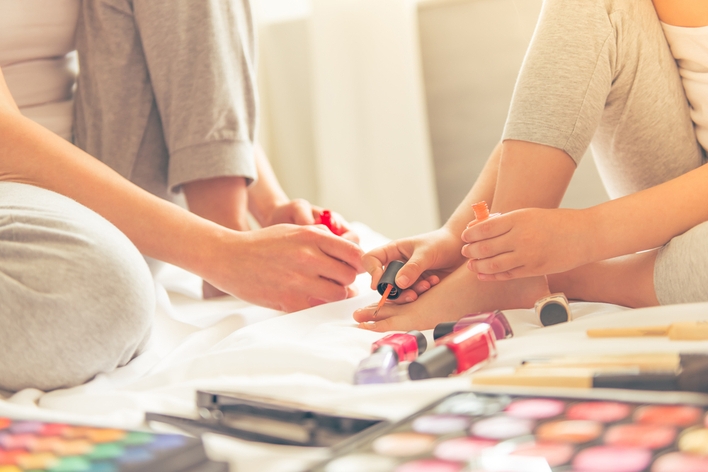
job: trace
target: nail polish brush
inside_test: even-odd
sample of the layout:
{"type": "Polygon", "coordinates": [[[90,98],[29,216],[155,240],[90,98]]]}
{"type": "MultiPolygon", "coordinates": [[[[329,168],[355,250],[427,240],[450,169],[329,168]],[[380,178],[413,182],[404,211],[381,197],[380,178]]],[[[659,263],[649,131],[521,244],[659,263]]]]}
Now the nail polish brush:
{"type": "Polygon", "coordinates": [[[405,262],[398,260],[390,262],[383,274],[377,285],[377,290],[382,296],[372,317],[375,317],[378,312],[382,307],[387,299],[396,299],[400,295],[401,289],[396,285],[395,280],[396,276],[400,269],[404,266],[405,262]]]}

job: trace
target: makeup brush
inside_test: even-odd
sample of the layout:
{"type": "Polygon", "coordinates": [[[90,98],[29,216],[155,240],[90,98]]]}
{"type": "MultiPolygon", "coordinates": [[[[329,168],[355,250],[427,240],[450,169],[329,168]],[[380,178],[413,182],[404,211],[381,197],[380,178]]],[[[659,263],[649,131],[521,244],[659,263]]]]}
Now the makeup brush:
{"type": "Polygon", "coordinates": [[[526,371],[534,369],[579,368],[601,369],[610,368],[636,368],[643,372],[648,371],[676,371],[680,369],[686,369],[695,364],[708,363],[708,354],[694,353],[637,353],[635,354],[603,355],[599,356],[569,356],[554,358],[544,358],[523,360],[520,369],[526,371]]]}
{"type": "Polygon", "coordinates": [[[662,336],[667,337],[671,340],[704,340],[708,339],[708,321],[696,321],[692,322],[677,322],[669,325],[619,328],[591,329],[587,330],[588,337],[602,338],[611,337],[639,337],[662,336]]]}
{"type": "Polygon", "coordinates": [[[382,296],[372,317],[375,317],[384,304],[387,299],[397,299],[401,291],[395,282],[395,278],[400,269],[406,264],[402,261],[396,260],[391,262],[390,262],[383,274],[377,285],[377,290],[382,296]]]}
{"type": "Polygon", "coordinates": [[[598,369],[573,367],[567,368],[531,369],[519,369],[512,374],[478,374],[472,378],[472,383],[476,385],[519,386],[565,388],[614,388],[638,390],[667,391],[684,391],[708,393],[708,360],[702,359],[690,363],[685,367],[676,370],[644,371],[636,367],[611,367],[598,369]]]}

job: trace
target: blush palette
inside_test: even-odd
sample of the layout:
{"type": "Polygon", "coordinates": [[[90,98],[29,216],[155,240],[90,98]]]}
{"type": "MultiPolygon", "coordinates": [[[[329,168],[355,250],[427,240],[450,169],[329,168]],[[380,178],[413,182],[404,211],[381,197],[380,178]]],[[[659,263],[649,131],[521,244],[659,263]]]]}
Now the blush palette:
{"type": "Polygon", "coordinates": [[[310,470],[318,472],[556,472],[708,472],[708,419],[706,406],[697,404],[666,404],[629,401],[553,397],[538,397],[462,392],[448,396],[403,420],[343,448],[331,459],[310,470]]]}
{"type": "Polygon", "coordinates": [[[55,472],[179,472],[183,471],[202,472],[228,472],[227,464],[208,461],[201,440],[180,435],[155,433],[64,424],[14,420],[0,417],[0,472],[44,471],[55,472]]]}

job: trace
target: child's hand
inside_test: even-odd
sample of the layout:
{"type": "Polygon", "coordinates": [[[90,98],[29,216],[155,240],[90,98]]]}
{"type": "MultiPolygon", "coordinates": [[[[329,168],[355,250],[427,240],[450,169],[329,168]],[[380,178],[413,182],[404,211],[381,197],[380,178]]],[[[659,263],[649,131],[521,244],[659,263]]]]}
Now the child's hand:
{"type": "Polygon", "coordinates": [[[563,272],[592,261],[593,226],[585,210],[553,209],[521,209],[497,216],[478,223],[473,222],[462,234],[462,240],[467,243],[462,249],[462,255],[470,259],[467,264],[468,269],[477,273],[480,280],[497,281],[563,272]]]}
{"type": "Polygon", "coordinates": [[[363,266],[372,276],[371,288],[375,290],[386,266],[394,260],[407,261],[397,274],[396,283],[403,291],[394,303],[408,303],[416,300],[418,296],[431,288],[449,273],[464,263],[464,259],[460,254],[461,242],[457,236],[450,233],[444,226],[443,228],[425,234],[393,241],[366,253],[362,259],[363,266]]]}

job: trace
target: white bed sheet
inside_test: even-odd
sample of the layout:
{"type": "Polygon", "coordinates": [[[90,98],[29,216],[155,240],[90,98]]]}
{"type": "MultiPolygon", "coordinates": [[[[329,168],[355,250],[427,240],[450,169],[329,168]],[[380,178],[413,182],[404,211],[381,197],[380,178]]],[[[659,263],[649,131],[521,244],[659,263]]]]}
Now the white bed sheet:
{"type": "MultiPolygon", "coordinates": [[[[152,341],[148,350],[125,367],[98,376],[87,384],[74,388],[49,392],[28,389],[0,401],[0,415],[132,428],[142,427],[144,411],[189,415],[194,414],[194,397],[196,389],[220,389],[279,398],[349,412],[399,419],[448,393],[470,388],[469,376],[385,385],[353,386],[352,379],[355,367],[368,353],[372,342],[382,335],[355,328],[351,314],[356,308],[378,301],[378,294],[370,290],[368,276],[362,275],[356,280],[362,294],[354,298],[287,315],[227,297],[208,301],[198,300],[200,279],[169,265],[158,277],[158,304],[152,341]]],[[[708,303],[630,310],[607,304],[573,303],[574,322],[541,329],[532,310],[510,310],[505,312],[515,330],[515,337],[498,343],[499,358],[484,369],[512,367],[525,358],[563,355],[632,352],[708,352],[708,342],[673,342],[663,338],[589,339],[585,334],[586,328],[595,327],[668,324],[673,321],[708,319],[708,303]]],[[[237,471],[279,472],[300,470],[325,456],[324,450],[259,444],[208,434],[204,440],[213,457],[229,461],[237,471]]],[[[356,225],[366,250],[386,240],[362,225],[356,225]]]]}

